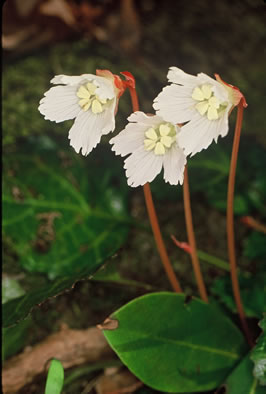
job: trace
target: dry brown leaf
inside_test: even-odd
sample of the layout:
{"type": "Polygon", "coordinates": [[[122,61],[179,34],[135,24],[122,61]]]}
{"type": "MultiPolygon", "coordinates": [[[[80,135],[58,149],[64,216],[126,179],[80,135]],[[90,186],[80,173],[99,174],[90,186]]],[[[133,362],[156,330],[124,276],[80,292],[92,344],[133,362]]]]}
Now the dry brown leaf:
{"type": "Polygon", "coordinates": [[[44,0],[22,0],[24,1],[18,0],[14,0],[15,6],[17,11],[20,16],[24,18],[30,15],[38,3],[39,3],[44,0]]]}
{"type": "Polygon", "coordinates": [[[48,1],[41,4],[40,5],[39,9],[40,13],[45,15],[57,17],[61,19],[68,25],[72,27],[76,24],[76,20],[73,14],[72,9],[68,3],[64,0],[48,0],[48,1]]]}

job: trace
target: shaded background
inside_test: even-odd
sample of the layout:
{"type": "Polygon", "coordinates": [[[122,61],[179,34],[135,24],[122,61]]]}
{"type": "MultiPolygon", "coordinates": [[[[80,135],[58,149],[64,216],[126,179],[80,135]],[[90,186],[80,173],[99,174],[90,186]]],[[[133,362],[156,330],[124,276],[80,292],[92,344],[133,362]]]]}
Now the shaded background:
{"type": "MultiPolygon", "coordinates": [[[[237,178],[236,197],[236,238],[240,265],[256,276],[265,257],[265,236],[248,228],[241,220],[242,215],[250,215],[258,221],[265,221],[265,164],[266,133],[265,120],[265,20],[266,4],[263,0],[225,1],[159,1],[145,0],[103,1],[27,0],[22,1],[6,0],[3,9],[2,41],[3,45],[3,154],[9,165],[3,177],[15,173],[20,166],[18,156],[23,154],[28,157],[42,155],[51,158],[51,169],[57,172],[53,157],[59,156],[60,165],[75,157],[68,143],[67,135],[72,122],[55,123],[44,120],[37,110],[39,100],[50,87],[49,82],[55,74],[78,75],[84,73],[95,73],[96,69],[109,69],[114,73],[127,70],[135,76],[141,111],[153,112],[152,101],[167,82],[166,76],[169,66],[176,66],[193,75],[203,71],[211,76],[216,72],[227,82],[237,86],[247,98],[248,107],[245,111],[237,178]]],[[[121,276],[128,279],[147,283],[157,289],[169,289],[150,232],[141,188],[128,190],[120,159],[111,154],[105,137],[102,144],[86,158],[80,158],[84,166],[74,177],[91,183],[90,171],[99,170],[99,180],[111,169],[110,184],[111,195],[106,195],[108,200],[123,194],[123,206],[138,225],[129,227],[119,241],[122,246],[113,260],[121,276]]],[[[230,134],[225,138],[190,160],[189,166],[193,212],[198,248],[226,260],[225,205],[227,178],[235,115],[234,111],[230,120],[230,134]]],[[[73,328],[84,328],[98,323],[123,303],[147,291],[147,289],[108,283],[100,286],[96,283],[82,282],[77,284],[72,292],[50,300],[34,311],[30,334],[22,340],[21,347],[38,342],[52,331],[56,331],[62,322],[73,328]],[[87,305],[88,294],[91,301],[87,305]]],[[[186,240],[181,189],[164,184],[159,176],[152,184],[157,209],[169,252],[176,271],[187,294],[197,294],[188,256],[173,245],[169,236],[173,234],[182,241],[186,240]]],[[[36,226],[25,222],[20,229],[7,228],[4,232],[4,275],[17,279],[25,292],[47,283],[60,273],[60,261],[48,268],[44,264],[40,267],[21,256],[15,246],[21,232],[27,234],[31,241],[36,238],[36,226]]],[[[120,101],[115,134],[123,128],[131,111],[129,96],[126,92],[120,101]]],[[[202,268],[209,289],[215,279],[224,276],[223,271],[204,263],[202,268]]],[[[37,253],[43,258],[51,245],[38,245],[37,253]]],[[[38,173],[32,174],[25,163],[23,178],[38,178],[38,173]]],[[[28,244],[27,256],[31,255],[32,242],[22,239],[20,244],[28,244]]],[[[212,294],[217,296],[227,285],[224,281],[212,294]]],[[[97,200],[100,193],[104,194],[105,184],[91,198],[97,200]]],[[[14,198],[20,199],[19,185],[13,192],[14,198]]],[[[24,392],[37,392],[33,385],[24,392]]],[[[17,184],[22,185],[23,179],[21,173],[17,184]]]]}

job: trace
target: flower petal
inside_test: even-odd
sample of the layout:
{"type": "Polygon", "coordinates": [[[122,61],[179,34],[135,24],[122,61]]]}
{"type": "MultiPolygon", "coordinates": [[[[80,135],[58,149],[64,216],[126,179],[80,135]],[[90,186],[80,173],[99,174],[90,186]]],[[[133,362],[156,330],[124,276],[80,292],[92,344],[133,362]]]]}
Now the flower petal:
{"type": "Polygon", "coordinates": [[[81,84],[92,81],[97,84],[97,88],[95,92],[100,98],[105,99],[111,99],[115,97],[115,94],[114,85],[111,80],[108,80],[107,78],[91,74],[83,74],[79,76],[75,76],[59,75],[55,76],[50,82],[54,84],[63,84],[73,86],[81,85],[81,84]]]}
{"type": "Polygon", "coordinates": [[[194,86],[197,84],[196,79],[196,77],[192,75],[186,73],[182,70],[174,66],[169,68],[169,71],[167,75],[168,80],[173,83],[183,85],[189,86],[188,85],[194,86]]]}
{"type": "Polygon", "coordinates": [[[211,144],[214,139],[216,143],[219,135],[224,136],[228,133],[228,111],[226,111],[223,116],[219,119],[211,121],[204,116],[198,114],[188,123],[182,127],[180,132],[178,135],[178,143],[180,147],[184,149],[185,155],[191,154],[191,156],[197,153],[206,148],[211,144]]]}
{"type": "Polygon", "coordinates": [[[126,170],[126,175],[128,178],[128,185],[133,187],[142,186],[146,183],[151,181],[161,172],[162,166],[163,161],[162,156],[157,156],[152,152],[144,150],[142,145],[138,150],[134,151],[134,153],[126,159],[124,167],[126,170]]]}
{"type": "Polygon", "coordinates": [[[78,103],[79,100],[76,94],[76,87],[70,86],[56,86],[58,87],[53,87],[46,92],[41,100],[38,108],[40,112],[45,118],[58,123],[67,120],[75,118],[81,110],[81,108],[78,103]]]}
{"type": "Polygon", "coordinates": [[[87,80],[89,81],[95,79],[95,75],[91,74],[83,74],[79,76],[57,75],[55,77],[54,76],[50,82],[53,84],[61,84],[68,85],[72,86],[77,85],[87,80]]]}
{"type": "Polygon", "coordinates": [[[101,99],[112,99],[116,96],[114,88],[114,84],[109,80],[103,77],[95,76],[94,77],[94,81],[97,86],[98,84],[98,86],[95,91],[95,94],[101,99]]]}
{"type": "Polygon", "coordinates": [[[156,111],[156,114],[162,117],[166,121],[174,123],[183,123],[188,121],[192,118],[196,111],[194,107],[195,102],[192,98],[192,93],[193,89],[173,84],[165,87],[159,95],[155,98],[154,102],[153,107],[156,111]]]}
{"type": "Polygon", "coordinates": [[[145,125],[147,129],[147,125],[150,126],[154,126],[164,121],[163,120],[161,117],[154,115],[149,116],[144,113],[140,111],[137,111],[133,113],[126,119],[130,122],[134,122],[145,125]]]}
{"type": "Polygon", "coordinates": [[[147,125],[141,125],[137,123],[129,123],[119,134],[110,140],[110,144],[114,144],[112,148],[116,155],[124,156],[129,154],[133,152],[139,148],[144,144],[144,138],[145,138],[144,134],[146,129],[147,129],[147,125]]]}
{"type": "Polygon", "coordinates": [[[172,185],[177,185],[178,183],[182,184],[183,183],[185,164],[186,166],[186,157],[183,150],[179,148],[177,144],[176,144],[172,146],[172,147],[165,155],[163,160],[164,174],[164,180],[172,185]]]}
{"type": "Polygon", "coordinates": [[[86,112],[82,111],[79,114],[69,132],[70,145],[74,148],[77,153],[81,150],[82,155],[88,155],[92,150],[100,141],[102,135],[110,132],[114,130],[114,126],[113,115],[109,108],[100,114],[94,115],[91,110],[86,112]]]}
{"type": "Polygon", "coordinates": [[[198,80],[198,84],[211,84],[212,86],[212,92],[213,90],[215,96],[222,102],[226,101],[230,101],[227,89],[225,87],[222,83],[219,82],[214,79],[203,73],[199,73],[197,76],[198,80]]]}
{"type": "Polygon", "coordinates": [[[102,134],[104,135],[109,134],[109,133],[114,131],[115,127],[115,109],[117,105],[117,100],[115,99],[113,99],[106,108],[100,115],[102,120],[102,134]]]}

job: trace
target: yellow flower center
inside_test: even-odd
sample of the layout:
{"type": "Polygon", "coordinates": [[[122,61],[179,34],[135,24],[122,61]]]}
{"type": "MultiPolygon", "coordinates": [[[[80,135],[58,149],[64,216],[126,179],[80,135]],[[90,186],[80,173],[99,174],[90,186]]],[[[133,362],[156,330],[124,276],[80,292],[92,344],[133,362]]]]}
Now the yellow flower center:
{"type": "Polygon", "coordinates": [[[145,132],[145,136],[144,145],[146,151],[154,150],[155,155],[164,155],[168,149],[172,146],[172,144],[176,142],[176,131],[174,126],[168,123],[164,123],[155,127],[151,127],[145,132]]]}
{"type": "Polygon", "coordinates": [[[87,84],[83,85],[80,86],[76,94],[77,94],[78,98],[80,98],[79,103],[80,107],[85,111],[87,111],[90,107],[94,114],[97,114],[103,112],[104,108],[104,104],[106,104],[108,100],[99,98],[95,93],[97,86],[92,83],[93,82],[88,82],[87,84]]]}
{"type": "Polygon", "coordinates": [[[209,120],[216,120],[221,117],[223,112],[229,103],[225,102],[221,102],[214,94],[212,90],[212,85],[204,84],[205,85],[195,87],[192,93],[192,98],[198,102],[195,107],[201,115],[206,115],[209,120]]]}

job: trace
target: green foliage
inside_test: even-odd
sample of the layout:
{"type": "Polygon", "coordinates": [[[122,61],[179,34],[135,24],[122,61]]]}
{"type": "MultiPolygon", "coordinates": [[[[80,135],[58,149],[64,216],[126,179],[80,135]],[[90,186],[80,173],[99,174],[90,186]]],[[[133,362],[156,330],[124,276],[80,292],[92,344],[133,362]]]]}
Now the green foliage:
{"type": "Polygon", "coordinates": [[[127,237],[127,232],[130,221],[127,214],[127,188],[124,182],[119,180],[122,169],[112,153],[104,148],[98,149],[96,158],[92,153],[89,159],[84,160],[75,154],[64,154],[52,144],[47,144],[38,149],[36,144],[37,155],[17,155],[15,161],[8,157],[3,160],[5,168],[3,205],[3,224],[4,234],[9,237],[18,256],[20,264],[28,271],[46,273],[51,280],[59,276],[57,280],[40,288],[30,289],[27,294],[9,302],[4,306],[3,315],[5,326],[9,326],[26,317],[34,305],[42,303],[48,298],[72,287],[76,281],[89,277],[102,265],[104,261],[116,251],[127,237]]]}
{"type": "Polygon", "coordinates": [[[244,250],[243,254],[250,259],[257,259],[262,261],[266,261],[266,235],[262,233],[255,231],[253,231],[244,242],[244,250]]]}
{"type": "Polygon", "coordinates": [[[2,304],[12,299],[20,296],[24,294],[25,292],[17,280],[14,279],[7,276],[6,276],[2,278],[2,304]]]}
{"type": "MultiPolygon", "coordinates": [[[[31,324],[31,319],[26,319],[15,327],[2,328],[2,359],[3,361],[16,353],[24,346],[27,336],[28,330],[31,324]]],[[[2,280],[2,304],[4,304],[11,300],[23,295],[25,292],[16,279],[5,277],[2,280]]]]}
{"type": "Polygon", "coordinates": [[[60,394],[62,390],[64,382],[64,370],[62,365],[60,361],[55,359],[53,359],[50,365],[46,382],[45,393],[46,394],[60,394]]]}
{"type": "Polygon", "coordinates": [[[5,360],[15,354],[24,347],[26,342],[28,338],[28,332],[32,322],[30,318],[20,321],[16,326],[10,327],[3,327],[2,332],[2,360],[5,360]]]}
{"type": "MultiPolygon", "coordinates": [[[[226,203],[227,187],[231,150],[231,142],[228,136],[227,139],[221,139],[218,144],[212,144],[206,151],[202,151],[200,155],[193,157],[188,164],[191,189],[193,191],[201,191],[206,197],[210,204],[219,210],[225,212],[226,208],[226,203]]],[[[243,136],[241,140],[237,170],[234,205],[234,212],[238,215],[244,215],[250,213],[255,209],[265,214],[266,192],[266,187],[265,176],[263,168],[266,166],[265,151],[261,146],[257,145],[252,140],[252,149],[250,149],[251,140],[243,136]]]]}
{"type": "Polygon", "coordinates": [[[195,392],[213,389],[222,383],[232,368],[239,362],[246,350],[245,341],[238,329],[222,314],[212,306],[196,299],[186,300],[184,295],[163,292],[161,293],[152,293],[133,300],[112,314],[110,318],[115,320],[113,329],[110,325],[103,331],[107,340],[124,364],[140,379],[146,384],[157,390],[161,390],[169,392],[195,392]]]}
{"type": "Polygon", "coordinates": [[[139,281],[130,280],[123,278],[119,272],[119,269],[118,264],[113,261],[111,261],[106,265],[102,267],[98,271],[93,277],[92,279],[95,281],[103,282],[107,282],[124,286],[129,286],[133,287],[146,289],[151,291],[154,288],[150,285],[139,281]]]}
{"type": "Polygon", "coordinates": [[[251,358],[255,365],[253,372],[255,376],[259,381],[261,385],[266,386],[266,317],[265,317],[260,321],[259,325],[263,331],[259,337],[256,345],[253,349],[251,353],[251,358]]]}
{"type": "MultiPolygon", "coordinates": [[[[266,301],[265,297],[266,283],[266,272],[259,272],[258,274],[250,276],[239,275],[239,282],[242,300],[246,316],[260,318],[265,310],[266,301]]],[[[232,286],[230,277],[229,275],[218,278],[214,281],[212,286],[211,291],[219,300],[222,303],[231,311],[236,314],[237,312],[236,306],[232,291],[232,286]]]]}
{"type": "Polygon", "coordinates": [[[51,279],[61,275],[78,275],[84,268],[101,261],[112,254],[124,241],[127,234],[127,218],[126,197],[127,189],[122,187],[114,176],[116,166],[102,171],[100,159],[87,160],[87,164],[76,155],[65,155],[60,159],[61,155],[49,150],[46,154],[37,156],[17,155],[15,161],[9,157],[4,160],[5,169],[3,207],[3,223],[4,233],[11,238],[22,265],[27,271],[47,273],[51,279]],[[117,181],[116,188],[110,184],[117,181]]]}
{"type": "Polygon", "coordinates": [[[83,279],[90,278],[94,273],[104,262],[99,261],[92,264],[85,268],[77,274],[70,276],[61,277],[55,280],[51,283],[35,290],[29,291],[23,296],[9,301],[4,304],[2,309],[3,326],[8,327],[13,325],[27,316],[34,306],[42,303],[46,300],[74,287],[75,283],[79,280],[83,279]]]}
{"type": "Polygon", "coordinates": [[[225,385],[226,390],[226,394],[261,394],[265,393],[264,388],[258,385],[258,380],[254,377],[252,373],[252,369],[253,365],[250,359],[250,355],[248,354],[236,367],[226,380],[225,385]]]}

